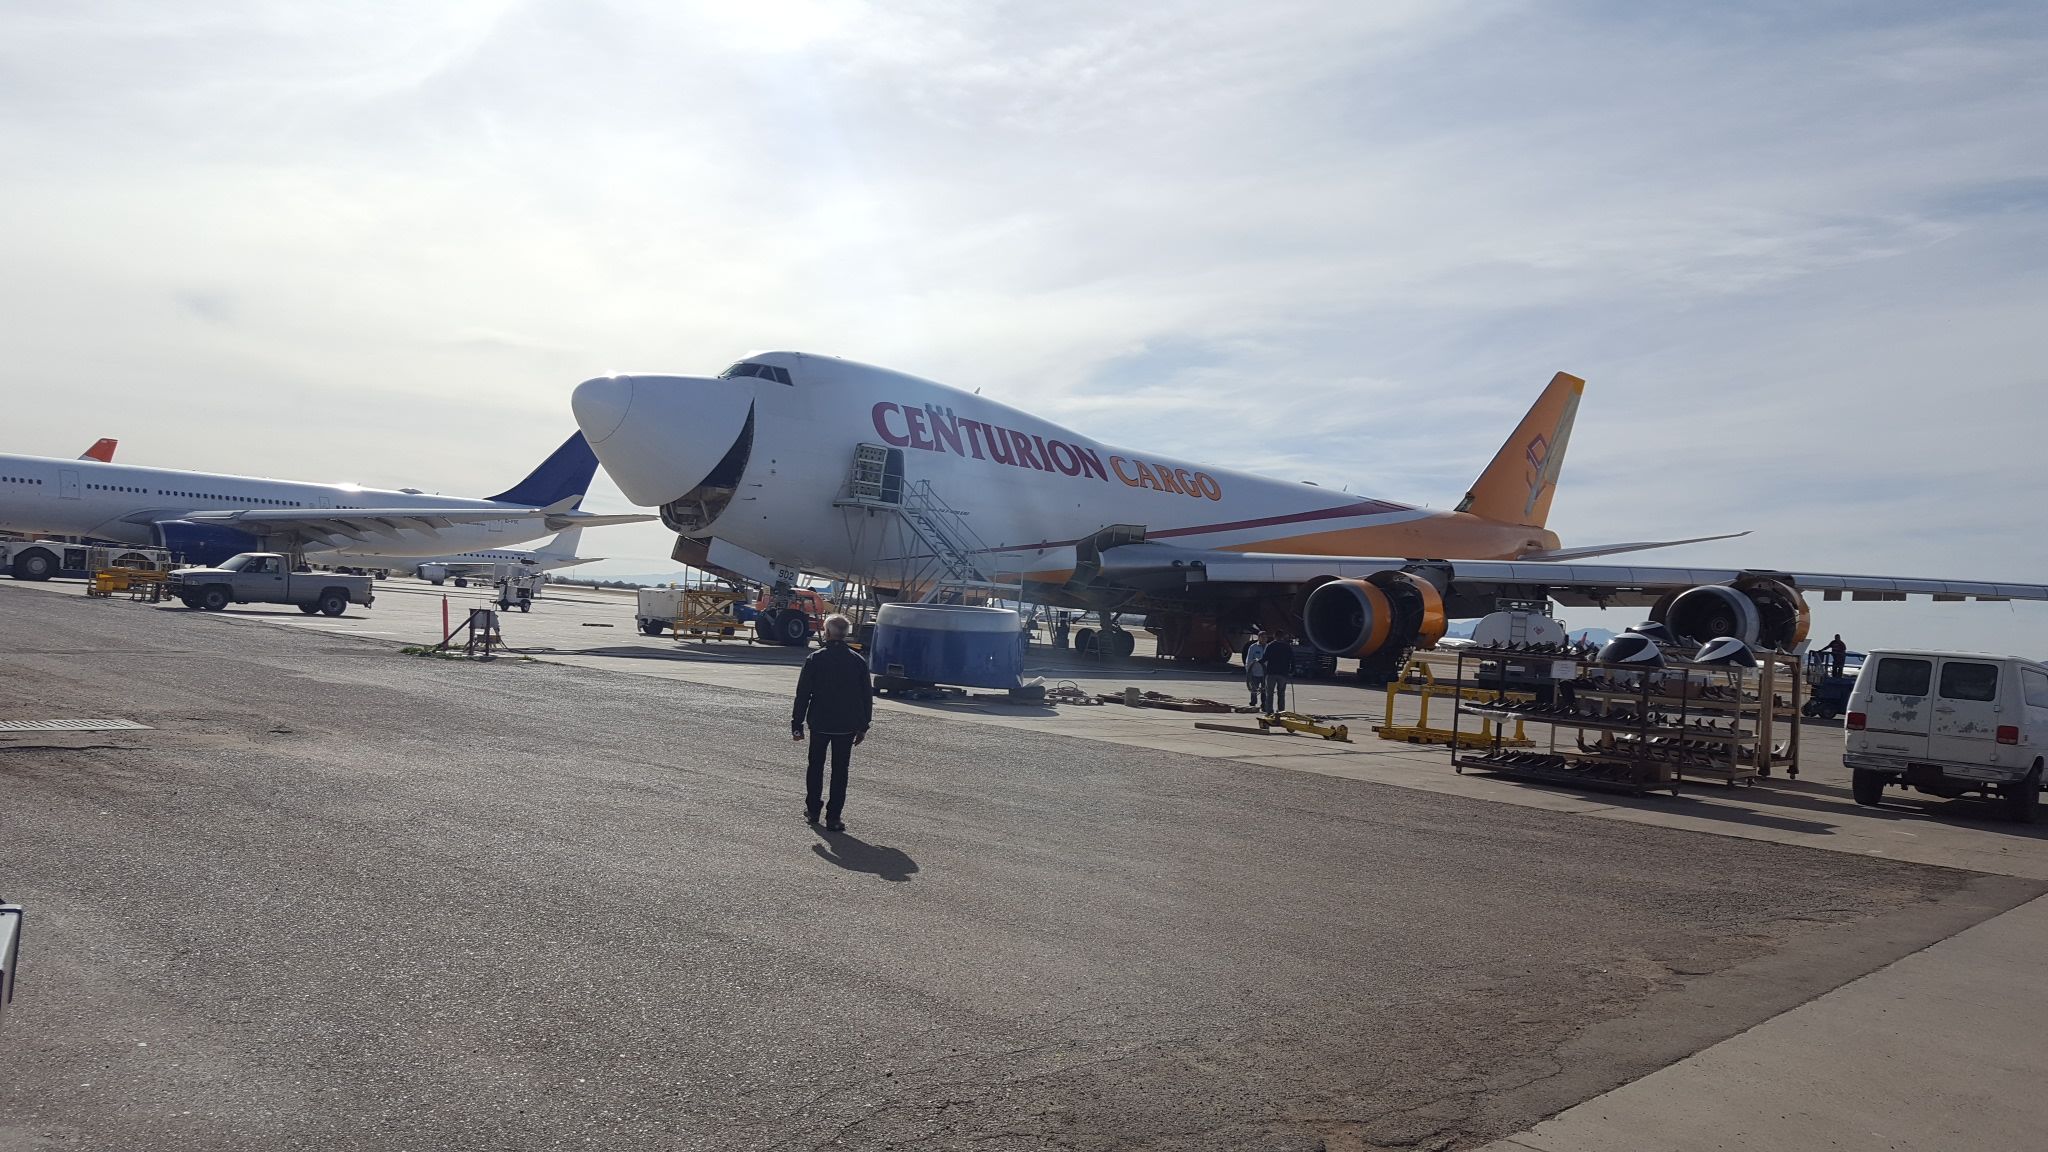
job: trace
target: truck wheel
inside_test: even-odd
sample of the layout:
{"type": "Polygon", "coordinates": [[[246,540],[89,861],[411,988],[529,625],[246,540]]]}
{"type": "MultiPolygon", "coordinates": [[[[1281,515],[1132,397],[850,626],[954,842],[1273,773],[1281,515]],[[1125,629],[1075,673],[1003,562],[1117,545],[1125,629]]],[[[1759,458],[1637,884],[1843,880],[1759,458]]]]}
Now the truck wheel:
{"type": "Polygon", "coordinates": [[[641,621],[640,629],[644,634],[651,637],[658,637],[666,630],[666,626],[663,622],[654,620],[641,621]]]}
{"type": "Polygon", "coordinates": [[[310,603],[303,603],[296,605],[303,614],[310,615],[316,614],[320,610],[319,605],[310,603]]]}
{"type": "Polygon", "coordinates": [[[787,646],[803,646],[808,643],[811,631],[809,621],[805,613],[799,609],[791,609],[780,614],[780,619],[777,625],[777,635],[780,642],[787,646]]]}
{"type": "Polygon", "coordinates": [[[1862,806],[1875,806],[1880,805],[1886,778],[1884,774],[1870,770],[1858,768],[1852,771],[1852,791],[1855,803],[1862,806]]]}
{"type": "Polygon", "coordinates": [[[199,595],[199,605],[203,610],[216,612],[224,610],[230,602],[231,598],[228,589],[218,586],[211,586],[204,589],[199,595]]]}
{"type": "Polygon", "coordinates": [[[203,607],[198,595],[184,595],[179,597],[180,602],[188,609],[195,610],[199,610],[203,607]]]}
{"type": "Polygon", "coordinates": [[[327,590],[322,594],[318,603],[318,611],[330,617],[338,617],[344,614],[348,606],[348,598],[344,593],[333,590],[327,590]]]}
{"type": "Polygon", "coordinates": [[[2020,824],[2034,824],[2039,816],[2041,769],[2037,764],[2022,780],[2007,784],[2001,787],[2002,806],[2008,819],[2020,824]]]}
{"type": "Polygon", "coordinates": [[[17,554],[13,562],[11,572],[14,579],[29,581],[45,581],[55,574],[57,563],[55,555],[42,548],[32,548],[17,554]]]}

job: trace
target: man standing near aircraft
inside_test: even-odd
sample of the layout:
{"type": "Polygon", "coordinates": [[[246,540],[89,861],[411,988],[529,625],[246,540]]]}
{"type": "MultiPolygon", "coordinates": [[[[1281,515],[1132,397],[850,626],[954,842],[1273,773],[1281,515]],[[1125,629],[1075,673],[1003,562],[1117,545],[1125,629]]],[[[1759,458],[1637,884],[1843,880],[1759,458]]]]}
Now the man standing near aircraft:
{"type": "Polygon", "coordinates": [[[1840,634],[1836,634],[1828,644],[1822,646],[1821,651],[1828,655],[1830,666],[1830,675],[1834,677],[1842,677],[1846,663],[1847,645],[1840,634]]]}
{"type": "Polygon", "coordinates": [[[1264,657],[1268,634],[1261,632],[1254,635],[1248,643],[1244,652],[1245,670],[1250,705],[1256,707],[1261,704],[1263,695],[1264,657]]]}
{"type": "Polygon", "coordinates": [[[824,620],[823,645],[807,659],[800,674],[792,714],[792,740],[803,741],[807,722],[810,728],[806,805],[807,821],[817,825],[822,805],[827,830],[844,831],[841,815],[845,799],[852,746],[863,742],[872,720],[872,689],[867,661],[846,643],[852,625],[844,615],[834,614],[824,620]],[[832,766],[830,800],[821,804],[823,768],[829,750],[832,766]]]}
{"type": "Polygon", "coordinates": [[[1262,697],[1264,710],[1268,715],[1287,710],[1287,691],[1294,663],[1294,647],[1287,633],[1278,631],[1266,644],[1263,659],[1265,670],[1262,697]]]}

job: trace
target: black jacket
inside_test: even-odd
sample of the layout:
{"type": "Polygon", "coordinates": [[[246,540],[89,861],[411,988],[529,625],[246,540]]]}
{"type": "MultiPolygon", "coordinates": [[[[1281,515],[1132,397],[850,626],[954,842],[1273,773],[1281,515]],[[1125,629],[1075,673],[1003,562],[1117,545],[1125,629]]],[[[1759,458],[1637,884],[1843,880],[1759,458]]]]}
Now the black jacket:
{"type": "Polygon", "coordinates": [[[1277,639],[1266,646],[1264,660],[1268,676],[1292,677],[1294,670],[1294,644],[1286,639],[1277,639]]]}
{"type": "Polygon", "coordinates": [[[843,643],[827,643],[808,657],[800,673],[792,715],[792,729],[801,729],[807,722],[813,731],[830,734],[865,732],[870,726],[872,717],[872,692],[868,666],[864,657],[843,643]]]}

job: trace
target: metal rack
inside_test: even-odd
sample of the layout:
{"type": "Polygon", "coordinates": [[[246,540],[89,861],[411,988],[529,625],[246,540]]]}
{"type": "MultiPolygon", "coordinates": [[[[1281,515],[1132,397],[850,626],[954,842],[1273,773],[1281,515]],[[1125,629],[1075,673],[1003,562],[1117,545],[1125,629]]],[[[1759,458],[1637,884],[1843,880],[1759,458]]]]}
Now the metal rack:
{"type": "MultiPolygon", "coordinates": [[[[1516,702],[1507,690],[1479,702],[1460,696],[1453,705],[1453,733],[1459,732],[1466,715],[1490,725],[1497,737],[1502,720],[1542,723],[1550,732],[1546,748],[1516,751],[1498,738],[1477,748],[1462,738],[1454,747],[1453,768],[1633,794],[1676,788],[1686,778],[1717,780],[1729,787],[1768,775],[1779,765],[1792,777],[1798,776],[1798,702],[1800,669],[1796,656],[1762,652],[1757,671],[1670,661],[1663,670],[1580,659],[1567,653],[1548,657],[1561,666],[1551,691],[1528,703],[1516,702]],[[1790,731],[1785,745],[1776,745],[1777,726],[1782,720],[1790,731]],[[1561,746],[1561,733],[1571,732],[1570,743],[1561,746]]],[[[1469,648],[1459,653],[1457,676],[1464,683],[1467,658],[1503,669],[1507,660],[1529,661],[1528,652],[1469,648]]]]}

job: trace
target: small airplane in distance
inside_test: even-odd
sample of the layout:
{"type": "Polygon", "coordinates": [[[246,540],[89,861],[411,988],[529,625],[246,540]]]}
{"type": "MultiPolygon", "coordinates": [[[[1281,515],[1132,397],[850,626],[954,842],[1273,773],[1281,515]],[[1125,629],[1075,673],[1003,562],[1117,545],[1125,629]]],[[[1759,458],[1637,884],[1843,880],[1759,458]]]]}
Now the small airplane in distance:
{"type": "Polygon", "coordinates": [[[1192,660],[1223,660],[1252,629],[1275,628],[1306,639],[1320,654],[1359,658],[1361,677],[1372,681],[1397,672],[1408,652],[1445,636],[1448,620],[1487,616],[1505,600],[1643,608],[1678,635],[1702,641],[1730,635],[1771,648],[1797,649],[1811,624],[1806,595],[1899,601],[1914,593],[1949,600],[2048,599],[2048,585],[1872,577],[1757,569],[1586,564],[1588,559],[1728,536],[1567,547],[1545,526],[1585,382],[1560,371],[1453,510],[1433,510],[1106,444],[972,392],[849,360],[787,351],[752,355],[714,376],[622,375],[587,380],[573,391],[573,413],[609,474],[635,504],[659,508],[682,563],[763,582],[793,582],[799,572],[852,580],[912,600],[944,585],[981,585],[997,596],[1100,613],[1102,629],[1074,632],[1076,645],[1127,655],[1134,643],[1119,617],[1142,615],[1164,654],[1192,660]]]}
{"type": "Polygon", "coordinates": [[[112,463],[118,443],[118,439],[108,438],[100,438],[89,449],[77,458],[81,460],[92,460],[104,463],[112,463]]]}
{"type": "MultiPolygon", "coordinates": [[[[535,550],[504,548],[477,550],[451,555],[406,561],[413,576],[438,586],[451,577],[460,582],[473,578],[496,578],[506,575],[526,575],[548,572],[598,561],[604,557],[582,557],[577,555],[582,528],[568,528],[535,550]]],[[[345,553],[322,557],[323,561],[341,564],[360,564],[368,558],[345,553]]]]}
{"type": "MultiPolygon", "coordinates": [[[[193,564],[212,564],[247,550],[301,553],[318,562],[321,553],[345,550],[356,556],[387,558],[430,557],[524,542],[554,531],[650,520],[648,514],[598,515],[579,510],[597,468],[597,459],[578,431],[516,485],[489,498],[467,499],[429,495],[417,489],[379,490],[352,484],[325,484],[113,464],[97,460],[0,455],[0,530],[163,547],[193,564]]],[[[11,573],[16,579],[47,580],[57,569],[57,556],[47,549],[17,548],[11,573]]]]}

